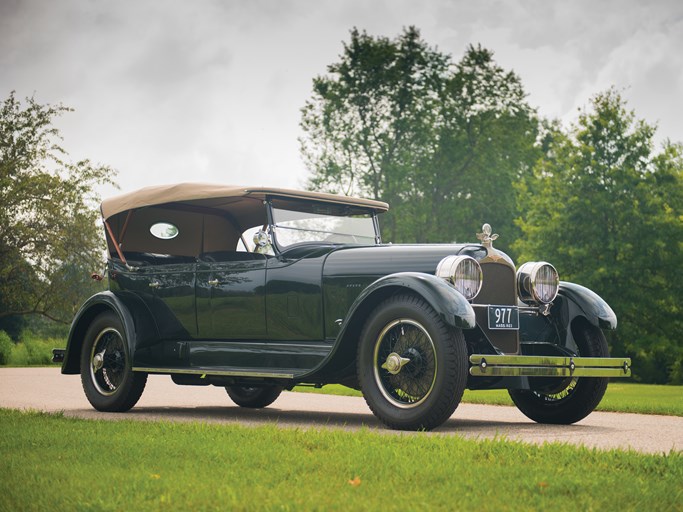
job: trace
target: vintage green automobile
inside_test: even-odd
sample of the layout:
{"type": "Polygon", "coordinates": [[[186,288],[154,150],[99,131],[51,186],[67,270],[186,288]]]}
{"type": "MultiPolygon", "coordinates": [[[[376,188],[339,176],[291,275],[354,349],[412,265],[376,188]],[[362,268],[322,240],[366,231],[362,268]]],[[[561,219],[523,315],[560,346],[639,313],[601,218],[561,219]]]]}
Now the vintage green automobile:
{"type": "Polygon", "coordinates": [[[270,405],[284,390],[300,384],[320,386],[336,382],[362,391],[369,408],[387,427],[410,430],[435,428],[451,417],[466,389],[508,389],[515,404],[527,417],[542,423],[573,423],[590,414],[602,399],[610,377],[630,377],[630,359],[610,357],[602,329],[616,329],[616,315],[599,296],[584,287],[559,280],[556,270],[546,262],[528,262],[516,269],[510,257],[492,247],[496,236],[485,223],[476,243],[420,245],[383,244],[377,218],[389,205],[377,201],[302,191],[186,183],[147,188],[103,201],[101,206],[109,252],[106,273],[110,288],[89,298],[73,319],[66,350],[55,350],[55,360],[63,361],[62,374],[81,374],[84,391],[93,408],[103,411],[127,411],[138,402],[149,374],[168,374],[177,385],[221,385],[238,406],[259,408],[270,405]]]}

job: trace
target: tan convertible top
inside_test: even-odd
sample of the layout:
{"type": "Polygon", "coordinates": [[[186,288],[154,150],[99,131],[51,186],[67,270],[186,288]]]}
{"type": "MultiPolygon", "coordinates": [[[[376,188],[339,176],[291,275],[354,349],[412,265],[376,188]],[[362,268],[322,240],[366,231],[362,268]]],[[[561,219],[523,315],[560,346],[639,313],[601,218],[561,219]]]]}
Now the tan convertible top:
{"type": "Polygon", "coordinates": [[[125,211],[148,206],[170,203],[196,202],[196,200],[247,197],[262,200],[269,196],[308,199],[370,208],[379,212],[388,210],[389,206],[384,202],[325,193],[275,188],[249,187],[200,183],[180,183],[176,184],[146,187],[136,191],[120,195],[104,200],[101,204],[102,215],[105,220],[117,214],[125,211]]]}

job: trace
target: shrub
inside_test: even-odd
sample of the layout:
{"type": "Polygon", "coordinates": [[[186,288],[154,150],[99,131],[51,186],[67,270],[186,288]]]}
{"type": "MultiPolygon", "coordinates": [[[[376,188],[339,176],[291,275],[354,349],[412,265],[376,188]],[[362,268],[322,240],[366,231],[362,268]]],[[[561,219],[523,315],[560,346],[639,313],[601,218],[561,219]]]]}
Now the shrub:
{"type": "Polygon", "coordinates": [[[47,365],[51,364],[52,348],[57,346],[55,341],[51,339],[42,340],[33,336],[27,336],[22,340],[26,348],[28,355],[28,365],[47,365]]]}
{"type": "Polygon", "coordinates": [[[9,363],[12,353],[14,346],[14,344],[8,334],[4,331],[0,331],[0,365],[5,365],[9,363]]]}
{"type": "Polygon", "coordinates": [[[0,331],[0,365],[24,366],[41,365],[48,365],[52,364],[52,349],[66,346],[65,340],[53,338],[43,339],[30,332],[25,331],[22,335],[19,343],[13,343],[10,338],[4,331],[0,331]]]}
{"type": "Polygon", "coordinates": [[[13,366],[29,366],[28,359],[28,353],[24,344],[20,342],[16,344],[13,348],[11,356],[8,363],[13,366]]]}

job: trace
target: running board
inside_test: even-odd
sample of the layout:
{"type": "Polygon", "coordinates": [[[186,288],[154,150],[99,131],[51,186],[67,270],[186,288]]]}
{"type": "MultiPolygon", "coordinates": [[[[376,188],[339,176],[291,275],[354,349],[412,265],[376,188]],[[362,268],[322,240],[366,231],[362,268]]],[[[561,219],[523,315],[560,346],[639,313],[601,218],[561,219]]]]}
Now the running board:
{"type": "Polygon", "coordinates": [[[474,354],[469,357],[471,365],[469,372],[471,376],[494,376],[563,377],[631,377],[631,358],[611,358],[531,356],[474,354]]]}
{"type": "Polygon", "coordinates": [[[133,367],[132,370],[138,372],[168,374],[182,374],[203,375],[241,377],[268,378],[289,379],[294,379],[294,373],[278,372],[272,372],[256,370],[243,370],[215,368],[164,368],[142,367],[133,367]]]}

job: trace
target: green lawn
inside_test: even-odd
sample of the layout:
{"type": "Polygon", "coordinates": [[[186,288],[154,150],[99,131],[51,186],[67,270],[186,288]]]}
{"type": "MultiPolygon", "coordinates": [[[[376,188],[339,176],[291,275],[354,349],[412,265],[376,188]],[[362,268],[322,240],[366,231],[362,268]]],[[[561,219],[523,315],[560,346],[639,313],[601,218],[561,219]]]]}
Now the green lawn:
{"type": "MultiPolygon", "coordinates": [[[[656,414],[676,416],[683,416],[683,386],[668,386],[614,382],[609,384],[607,392],[597,410],[619,412],[628,412],[646,414],[656,414]]],[[[513,405],[506,390],[472,391],[466,390],[462,402],[497,405],[513,405]]],[[[300,386],[295,388],[295,391],[324,393],[348,396],[362,396],[360,392],[340,385],[327,385],[320,389],[300,386]]]]}
{"type": "Polygon", "coordinates": [[[654,456],[622,451],[600,451],[557,444],[538,446],[500,440],[475,441],[449,436],[411,434],[389,435],[363,430],[354,432],[281,429],[274,426],[250,427],[184,423],[78,420],[36,413],[0,410],[0,454],[0,510],[93,510],[446,510],[461,509],[510,510],[679,510],[683,501],[683,456],[680,452],[654,456]]]}

